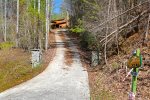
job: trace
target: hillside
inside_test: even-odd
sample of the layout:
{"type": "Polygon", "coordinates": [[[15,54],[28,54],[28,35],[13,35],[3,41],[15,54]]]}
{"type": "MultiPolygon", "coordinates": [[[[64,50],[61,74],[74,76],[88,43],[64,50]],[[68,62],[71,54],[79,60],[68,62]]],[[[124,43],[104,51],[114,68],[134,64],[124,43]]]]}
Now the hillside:
{"type": "MultiPolygon", "coordinates": [[[[104,100],[127,100],[128,98],[128,93],[130,92],[131,88],[131,75],[130,75],[123,81],[129,71],[129,69],[126,69],[126,65],[128,58],[133,50],[139,46],[142,53],[143,59],[143,68],[140,69],[140,72],[138,78],[137,97],[135,97],[139,100],[149,100],[150,98],[150,75],[149,77],[150,71],[150,54],[150,41],[149,41],[142,45],[142,39],[140,34],[136,33],[128,38],[123,44],[122,49],[127,52],[120,52],[123,54],[116,56],[118,55],[111,56],[108,60],[109,65],[107,66],[101,66],[93,67],[88,67],[89,77],[90,81],[91,91],[92,100],[96,100],[96,98],[100,98],[104,100]]],[[[150,36],[149,34],[149,38],[150,40],[150,36]]]]}

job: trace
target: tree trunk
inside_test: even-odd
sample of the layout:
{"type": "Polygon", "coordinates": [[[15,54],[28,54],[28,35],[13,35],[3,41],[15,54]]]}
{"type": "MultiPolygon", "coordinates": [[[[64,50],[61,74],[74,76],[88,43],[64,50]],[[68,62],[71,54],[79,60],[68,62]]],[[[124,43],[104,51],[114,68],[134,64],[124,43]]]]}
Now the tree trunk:
{"type": "MultiPolygon", "coordinates": [[[[108,29],[109,25],[108,23],[107,28],[107,30],[105,36],[105,44],[104,51],[105,61],[106,65],[108,65],[107,58],[107,35],[109,31],[109,27],[108,29]]],[[[107,19],[108,21],[110,18],[110,10],[111,0],[109,0],[108,10],[107,19]]]]}
{"type": "MultiPolygon", "coordinates": [[[[119,56],[119,45],[118,36],[119,32],[118,25],[118,18],[116,18],[115,21],[115,29],[117,30],[116,35],[116,40],[117,52],[119,56]]],[[[117,16],[118,15],[117,6],[116,4],[117,0],[114,0],[114,8],[115,16],[117,16]]]]}
{"type": "Polygon", "coordinates": [[[4,28],[3,25],[3,5],[2,4],[3,2],[4,1],[0,0],[0,19],[1,23],[0,30],[1,28],[0,33],[1,31],[0,35],[1,37],[3,33],[4,35],[3,28],[4,28]],[[1,33],[2,33],[2,34],[1,35],[1,33]]]}
{"type": "Polygon", "coordinates": [[[39,46],[38,46],[41,51],[43,50],[41,50],[42,48],[41,38],[40,29],[40,17],[39,19],[41,5],[41,0],[38,0],[38,15],[39,13],[38,18],[38,42],[39,46]]]}
{"type": "Polygon", "coordinates": [[[19,43],[18,39],[19,33],[19,0],[17,0],[17,19],[16,32],[16,46],[17,48],[19,44],[17,43],[19,43]]]}
{"type": "MultiPolygon", "coordinates": [[[[49,19],[50,23],[49,21],[50,24],[52,19],[51,17],[53,9],[53,0],[50,0],[50,4],[49,2],[50,6],[50,12],[49,19]]],[[[49,29],[51,30],[51,26],[49,29]]]]}
{"type": "Polygon", "coordinates": [[[150,24],[149,26],[150,22],[150,12],[149,14],[147,26],[146,35],[145,36],[145,40],[148,40],[149,28],[150,24]]]}
{"type": "Polygon", "coordinates": [[[38,0],[38,12],[40,15],[40,12],[41,0],[38,0]]]}
{"type": "Polygon", "coordinates": [[[48,48],[48,40],[49,28],[49,0],[46,0],[46,29],[45,42],[45,50],[49,49],[48,48]]]}
{"type": "Polygon", "coordinates": [[[6,36],[7,32],[6,33],[7,29],[7,15],[6,17],[7,13],[7,0],[5,0],[5,16],[4,14],[5,18],[5,25],[4,29],[5,27],[4,36],[4,40],[6,43],[7,39],[7,34],[6,36]]]}

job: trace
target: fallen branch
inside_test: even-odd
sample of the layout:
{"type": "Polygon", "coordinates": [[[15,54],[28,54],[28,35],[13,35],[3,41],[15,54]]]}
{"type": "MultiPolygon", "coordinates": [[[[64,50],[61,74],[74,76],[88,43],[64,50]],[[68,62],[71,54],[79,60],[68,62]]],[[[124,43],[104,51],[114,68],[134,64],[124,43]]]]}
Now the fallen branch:
{"type": "Polygon", "coordinates": [[[119,30],[127,26],[138,19],[138,18],[148,12],[148,10],[146,10],[139,15],[127,23],[119,27],[117,28],[119,29],[117,29],[108,35],[106,36],[108,37],[103,38],[99,43],[103,42],[105,39],[109,37],[115,33],[119,30]]]}

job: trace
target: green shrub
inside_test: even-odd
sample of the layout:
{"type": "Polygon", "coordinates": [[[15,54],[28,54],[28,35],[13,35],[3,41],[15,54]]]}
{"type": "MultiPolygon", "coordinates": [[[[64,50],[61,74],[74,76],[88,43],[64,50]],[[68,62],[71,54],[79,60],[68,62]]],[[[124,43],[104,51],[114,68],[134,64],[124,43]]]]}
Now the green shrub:
{"type": "Polygon", "coordinates": [[[78,27],[80,26],[75,26],[75,27],[70,29],[71,32],[76,33],[83,33],[85,31],[84,28],[78,27]]]}
{"type": "Polygon", "coordinates": [[[73,26],[70,30],[72,33],[80,33],[78,34],[83,33],[85,32],[85,30],[83,26],[83,22],[80,18],[77,20],[77,24],[73,26]]]}
{"type": "Polygon", "coordinates": [[[81,47],[85,48],[85,47],[89,49],[93,49],[93,46],[96,45],[96,41],[94,35],[93,34],[86,31],[84,33],[80,34],[80,40],[81,38],[80,44],[81,42],[81,47]]]}
{"type": "Polygon", "coordinates": [[[97,46],[96,41],[96,40],[93,34],[87,31],[85,31],[85,29],[78,26],[74,26],[76,27],[70,29],[71,33],[77,36],[79,36],[80,40],[80,45],[82,48],[91,49],[94,47],[92,46],[97,46]]]}
{"type": "Polygon", "coordinates": [[[14,43],[12,42],[2,42],[4,43],[0,43],[0,49],[8,49],[13,47],[14,45],[14,43]]]}
{"type": "Polygon", "coordinates": [[[89,49],[96,49],[92,47],[94,46],[97,46],[97,43],[94,35],[92,35],[94,34],[87,31],[86,30],[83,25],[83,20],[79,18],[77,21],[77,24],[70,29],[70,31],[73,35],[78,36],[79,36],[80,40],[80,45],[82,48],[89,49]]]}

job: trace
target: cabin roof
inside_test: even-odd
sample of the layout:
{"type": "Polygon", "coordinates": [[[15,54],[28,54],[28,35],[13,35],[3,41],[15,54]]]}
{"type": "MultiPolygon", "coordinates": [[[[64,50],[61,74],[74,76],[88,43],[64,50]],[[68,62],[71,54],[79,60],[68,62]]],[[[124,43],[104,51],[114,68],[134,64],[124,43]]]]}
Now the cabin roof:
{"type": "Polygon", "coordinates": [[[52,20],[51,23],[54,23],[58,21],[67,21],[64,19],[58,19],[56,20],[52,20]]]}

